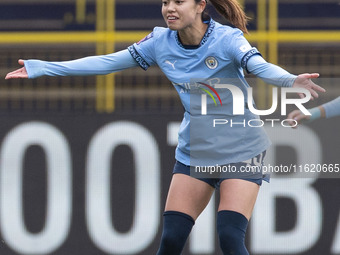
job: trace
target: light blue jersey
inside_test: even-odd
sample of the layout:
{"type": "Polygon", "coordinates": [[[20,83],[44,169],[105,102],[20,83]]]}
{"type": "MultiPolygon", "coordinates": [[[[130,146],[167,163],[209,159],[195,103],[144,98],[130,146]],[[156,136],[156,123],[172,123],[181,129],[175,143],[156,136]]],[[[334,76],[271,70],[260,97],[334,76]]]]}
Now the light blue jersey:
{"type": "Polygon", "coordinates": [[[259,54],[256,48],[252,48],[239,29],[224,26],[211,20],[199,47],[185,47],[181,43],[177,32],[169,29],[156,27],[151,34],[141,41],[128,48],[131,54],[145,71],[150,65],[158,65],[174,86],[180,97],[185,110],[184,118],[181,124],[179,134],[179,142],[176,152],[176,159],[186,165],[218,165],[245,161],[254,157],[267,149],[270,145],[270,141],[262,128],[253,128],[242,124],[244,120],[247,121],[259,118],[246,109],[244,116],[232,116],[232,98],[227,90],[219,93],[225,107],[218,112],[204,116],[192,111],[193,98],[190,92],[192,79],[216,80],[224,78],[232,79],[237,86],[247,95],[246,91],[249,86],[244,78],[243,69],[246,69],[248,60],[253,56],[259,54]],[[232,120],[241,124],[227,127],[212,128],[212,123],[215,118],[232,120]]]}
{"type": "Polygon", "coordinates": [[[250,159],[258,155],[269,147],[270,141],[262,128],[252,128],[248,126],[243,127],[243,121],[254,120],[258,118],[245,107],[245,113],[241,116],[232,114],[232,98],[227,90],[219,92],[223,103],[223,107],[217,108],[212,108],[213,101],[209,101],[208,108],[211,114],[203,116],[200,112],[193,112],[193,103],[190,82],[194,79],[207,80],[214,80],[212,87],[216,86],[216,80],[228,78],[244,93],[246,101],[247,95],[246,90],[249,86],[245,80],[243,73],[243,68],[276,86],[292,86],[296,77],[279,67],[266,62],[260,55],[257,49],[251,47],[240,30],[222,25],[210,19],[205,35],[200,44],[196,47],[183,46],[179,40],[178,33],[167,28],[156,27],[153,32],[139,42],[132,45],[126,50],[106,55],[88,57],[71,61],[55,62],[50,62],[38,60],[26,60],[25,65],[29,78],[34,78],[44,75],[54,76],[87,75],[107,74],[138,66],[146,70],[149,66],[158,65],[174,86],[180,97],[185,110],[184,118],[181,124],[178,139],[178,145],[176,149],[176,159],[186,165],[210,165],[236,163],[250,159]],[[216,117],[232,119],[236,124],[234,128],[220,128],[211,130],[212,119],[216,117]]]}

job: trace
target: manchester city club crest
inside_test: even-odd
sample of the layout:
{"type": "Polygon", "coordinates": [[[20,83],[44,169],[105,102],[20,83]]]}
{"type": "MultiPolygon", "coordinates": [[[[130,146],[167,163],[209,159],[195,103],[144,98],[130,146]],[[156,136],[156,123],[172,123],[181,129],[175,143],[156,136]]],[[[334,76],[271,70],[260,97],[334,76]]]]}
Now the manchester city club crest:
{"type": "Polygon", "coordinates": [[[208,57],[207,59],[206,57],[205,63],[209,69],[216,69],[218,65],[218,62],[216,58],[212,57],[208,57]]]}

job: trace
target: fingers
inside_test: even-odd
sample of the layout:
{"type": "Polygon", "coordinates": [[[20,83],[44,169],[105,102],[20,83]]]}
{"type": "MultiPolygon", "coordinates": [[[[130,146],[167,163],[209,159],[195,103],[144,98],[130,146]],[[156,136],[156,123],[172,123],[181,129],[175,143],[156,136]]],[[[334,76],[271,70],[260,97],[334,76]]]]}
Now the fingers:
{"type": "MultiPolygon", "coordinates": [[[[21,67],[23,68],[18,69],[7,74],[5,78],[6,80],[10,79],[21,78],[28,78],[28,77],[25,67],[21,67]]],[[[24,61],[23,59],[19,59],[18,62],[18,64],[23,66],[24,65],[24,61]]]]}
{"type": "Polygon", "coordinates": [[[291,127],[292,128],[296,129],[298,126],[298,122],[296,121],[293,120],[295,119],[288,119],[288,123],[291,127]]]}
{"type": "Polygon", "coordinates": [[[294,119],[296,115],[300,112],[299,110],[295,110],[291,112],[290,112],[287,117],[289,119],[294,119]]]}
{"type": "Polygon", "coordinates": [[[319,78],[320,74],[318,73],[306,73],[298,75],[298,78],[301,79],[305,80],[319,78]]]}
{"type": "Polygon", "coordinates": [[[299,123],[300,123],[305,120],[308,120],[310,117],[307,115],[305,115],[300,112],[300,113],[293,118],[295,120],[299,123]]]}
{"type": "Polygon", "coordinates": [[[5,78],[6,80],[10,79],[15,78],[16,74],[16,71],[15,71],[8,73],[5,78]]]}
{"type": "MultiPolygon", "coordinates": [[[[306,98],[305,94],[301,93],[298,93],[299,96],[302,100],[305,96],[306,98]]],[[[311,99],[313,100],[312,97],[311,99]]]]}
{"type": "MultiPolygon", "coordinates": [[[[318,92],[326,92],[326,90],[320,86],[314,83],[311,79],[318,78],[320,75],[317,73],[306,73],[298,76],[298,77],[295,84],[292,86],[296,85],[297,87],[304,88],[309,90],[311,94],[311,100],[314,100],[314,98],[318,98],[319,96],[318,92]]],[[[299,94],[300,98],[304,98],[306,96],[303,94],[299,94]]]]}
{"type": "Polygon", "coordinates": [[[27,75],[19,74],[7,74],[5,78],[6,80],[13,79],[17,79],[22,78],[20,79],[27,78],[28,78],[27,75]]]}
{"type": "MultiPolygon", "coordinates": [[[[311,88],[306,88],[310,93],[311,94],[311,98],[309,99],[314,100],[314,98],[318,98],[319,96],[317,92],[311,88]]],[[[298,93],[299,97],[302,99],[306,97],[306,93],[298,93]]]]}
{"type": "Polygon", "coordinates": [[[307,74],[302,74],[306,77],[304,78],[311,79],[317,78],[321,75],[318,73],[313,73],[309,74],[311,73],[305,73],[307,74]]]}
{"type": "Polygon", "coordinates": [[[311,117],[307,115],[305,115],[299,110],[295,110],[290,113],[289,113],[287,117],[288,121],[289,124],[294,128],[296,128],[296,122],[299,124],[305,120],[307,120],[311,117]],[[297,122],[292,121],[294,120],[297,122]]]}
{"type": "Polygon", "coordinates": [[[26,71],[25,67],[23,67],[7,74],[5,78],[6,80],[10,79],[21,78],[28,78],[28,75],[26,71]]]}
{"type": "Polygon", "coordinates": [[[296,123],[292,120],[296,120],[299,123],[297,119],[297,115],[298,116],[302,113],[298,110],[296,110],[292,111],[292,112],[288,114],[287,118],[289,123],[291,126],[295,126],[296,123]]]}
{"type": "Polygon", "coordinates": [[[314,87],[313,85],[313,89],[318,91],[321,92],[326,92],[326,90],[322,87],[318,85],[313,83],[314,87]]]}
{"type": "Polygon", "coordinates": [[[310,99],[314,100],[314,98],[318,98],[319,97],[318,93],[313,89],[310,89],[310,91],[312,98],[310,99]]]}
{"type": "Polygon", "coordinates": [[[295,112],[297,111],[292,111],[294,112],[289,113],[287,117],[289,125],[294,128],[296,123],[294,123],[293,119],[294,121],[295,112]]]}
{"type": "Polygon", "coordinates": [[[313,98],[311,99],[316,98],[320,97],[318,96],[320,95],[316,92],[321,92],[323,93],[327,91],[322,87],[312,82],[311,83],[311,87],[310,91],[313,98]]]}
{"type": "Polygon", "coordinates": [[[16,78],[14,77],[18,74],[17,73],[18,70],[11,72],[7,74],[5,78],[6,80],[9,79],[16,78]]]}

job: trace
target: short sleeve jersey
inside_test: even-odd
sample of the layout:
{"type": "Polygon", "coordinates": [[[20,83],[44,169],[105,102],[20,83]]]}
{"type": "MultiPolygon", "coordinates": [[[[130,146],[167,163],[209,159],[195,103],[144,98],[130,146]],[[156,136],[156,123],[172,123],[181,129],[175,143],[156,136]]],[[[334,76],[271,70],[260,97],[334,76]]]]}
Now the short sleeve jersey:
{"type": "Polygon", "coordinates": [[[179,95],[185,110],[184,117],[180,127],[176,152],[176,159],[185,165],[210,165],[234,163],[247,160],[261,153],[269,147],[270,141],[262,128],[253,128],[248,125],[248,121],[258,119],[258,116],[254,115],[245,107],[245,113],[241,115],[232,115],[232,98],[229,91],[220,92],[224,107],[212,111],[212,114],[204,115],[193,113],[191,86],[193,79],[216,80],[227,78],[236,80],[234,84],[244,93],[246,104],[247,96],[247,90],[249,86],[244,78],[243,71],[249,58],[254,55],[259,53],[256,48],[252,48],[239,29],[220,24],[211,19],[208,23],[206,32],[200,44],[196,47],[189,47],[182,45],[178,33],[167,28],[156,27],[148,36],[128,48],[129,52],[139,65],[146,71],[151,65],[157,65],[172,83],[179,95]],[[228,125],[213,128],[212,123],[216,118],[238,123],[232,127],[228,125]]]}

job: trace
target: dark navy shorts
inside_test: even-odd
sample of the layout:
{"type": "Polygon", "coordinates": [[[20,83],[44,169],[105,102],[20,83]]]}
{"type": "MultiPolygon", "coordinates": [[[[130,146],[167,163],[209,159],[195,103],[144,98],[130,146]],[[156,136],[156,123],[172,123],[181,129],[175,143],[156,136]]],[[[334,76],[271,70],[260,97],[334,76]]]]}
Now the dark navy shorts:
{"type": "MultiPolygon", "coordinates": [[[[253,175],[252,174],[250,178],[247,178],[247,176],[239,176],[235,175],[234,177],[221,175],[221,177],[204,178],[200,178],[195,175],[192,174],[192,169],[194,168],[186,165],[185,165],[178,161],[176,161],[173,171],[173,174],[183,174],[194,177],[195,178],[205,182],[210,185],[215,189],[219,189],[220,185],[224,180],[231,179],[240,179],[248,181],[255,183],[259,185],[262,185],[262,181],[264,181],[269,182],[270,178],[270,175],[266,174],[262,174],[262,170],[263,160],[266,153],[265,150],[264,152],[260,154],[252,159],[245,161],[246,162],[233,163],[225,165],[225,167],[228,167],[234,169],[245,169],[246,166],[252,166],[255,164],[256,160],[253,159],[261,159],[260,165],[260,169],[261,171],[257,174],[253,175]]],[[[257,164],[257,168],[259,166],[258,162],[257,164]]]]}

